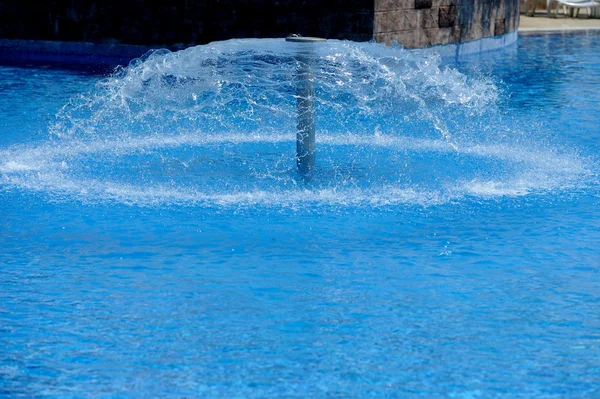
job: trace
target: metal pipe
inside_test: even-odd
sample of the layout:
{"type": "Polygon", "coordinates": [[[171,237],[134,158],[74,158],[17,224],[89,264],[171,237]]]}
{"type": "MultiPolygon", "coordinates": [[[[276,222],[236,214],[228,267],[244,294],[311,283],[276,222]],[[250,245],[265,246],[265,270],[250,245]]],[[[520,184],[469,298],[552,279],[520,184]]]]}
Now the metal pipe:
{"type": "Polygon", "coordinates": [[[288,36],[285,41],[299,44],[297,56],[298,67],[296,74],[296,92],[298,117],[297,128],[296,153],[296,160],[298,172],[304,176],[309,176],[313,170],[315,165],[315,107],[313,99],[315,94],[314,91],[314,81],[311,70],[311,65],[314,59],[314,44],[326,40],[321,38],[294,36],[288,36]]]}

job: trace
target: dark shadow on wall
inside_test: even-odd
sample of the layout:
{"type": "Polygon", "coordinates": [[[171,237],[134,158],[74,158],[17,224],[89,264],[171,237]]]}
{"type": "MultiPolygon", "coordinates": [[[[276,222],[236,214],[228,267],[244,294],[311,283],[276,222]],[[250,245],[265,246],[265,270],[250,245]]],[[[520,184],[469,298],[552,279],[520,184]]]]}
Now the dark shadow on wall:
{"type": "Polygon", "coordinates": [[[457,42],[465,42],[475,40],[482,37],[499,36],[513,31],[518,28],[519,12],[519,0],[488,0],[476,1],[470,0],[462,1],[452,0],[452,4],[451,8],[454,8],[457,23],[452,26],[454,40],[457,42]]]}
{"type": "Polygon", "coordinates": [[[291,33],[297,33],[308,36],[364,41],[372,39],[374,9],[373,0],[335,0],[329,1],[307,0],[281,0],[277,1],[257,0],[208,0],[204,1],[178,0],[167,1],[127,0],[88,1],[62,0],[43,2],[28,0],[0,1],[0,38],[91,42],[173,46],[178,44],[186,46],[233,38],[266,37],[284,37],[291,33]]]}

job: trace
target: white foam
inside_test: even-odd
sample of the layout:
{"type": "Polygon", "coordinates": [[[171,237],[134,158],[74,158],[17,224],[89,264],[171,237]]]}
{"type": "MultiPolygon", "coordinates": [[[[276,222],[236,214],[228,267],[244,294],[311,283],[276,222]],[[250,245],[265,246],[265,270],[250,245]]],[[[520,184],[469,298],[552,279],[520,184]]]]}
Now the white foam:
{"type": "Polygon", "coordinates": [[[31,171],[36,169],[33,165],[24,164],[14,161],[9,161],[2,164],[0,166],[0,173],[10,173],[27,171],[31,171]]]}
{"type": "MultiPolygon", "coordinates": [[[[410,151],[416,154],[452,154],[458,161],[479,158],[486,160],[495,159],[513,167],[511,174],[501,169],[496,179],[462,181],[460,175],[437,186],[424,181],[409,184],[397,183],[382,183],[375,180],[365,188],[347,187],[342,183],[326,182],[324,187],[317,186],[302,189],[302,184],[296,183],[293,190],[280,186],[263,187],[258,179],[256,188],[237,190],[226,188],[217,188],[210,192],[193,189],[188,185],[165,186],[147,179],[141,184],[113,181],[108,177],[81,177],[76,157],[91,154],[96,162],[103,163],[109,153],[113,164],[123,155],[183,147],[191,147],[232,143],[241,146],[251,143],[268,144],[288,143],[291,147],[296,138],[293,133],[275,135],[243,134],[203,135],[190,133],[177,136],[155,134],[148,137],[128,138],[111,142],[102,140],[83,142],[72,142],[60,146],[48,144],[26,148],[21,146],[1,151],[0,158],[7,160],[0,165],[0,184],[35,191],[45,191],[86,201],[99,202],[107,200],[138,205],[176,204],[223,206],[249,206],[254,205],[284,207],[291,207],[305,203],[313,203],[343,206],[380,206],[403,204],[433,205],[473,196],[487,198],[523,196],[533,192],[554,190],[572,186],[590,174],[588,165],[573,155],[562,155],[554,149],[529,148],[519,145],[498,144],[462,146],[457,150],[448,146],[443,140],[411,139],[386,135],[331,134],[319,136],[319,146],[368,146],[401,152],[410,151]]],[[[263,179],[278,181],[275,164],[270,169],[257,174],[263,179]]],[[[409,175],[406,181],[416,181],[409,175]]],[[[438,178],[431,176],[432,183],[438,178]]]]}
{"type": "Polygon", "coordinates": [[[528,194],[533,188],[530,184],[523,183],[510,185],[505,182],[491,181],[472,181],[464,184],[464,189],[467,194],[485,198],[500,197],[506,196],[511,197],[516,197],[528,194]]]}
{"type": "MultiPolygon", "coordinates": [[[[150,136],[118,139],[112,141],[100,140],[78,141],[74,140],[60,145],[54,143],[31,147],[21,147],[0,151],[0,158],[11,159],[0,166],[0,172],[35,170],[39,169],[47,162],[61,158],[87,154],[95,154],[110,153],[114,154],[137,153],[150,150],[185,147],[199,147],[229,143],[238,145],[251,144],[265,144],[294,143],[296,139],[295,133],[277,134],[267,134],[253,133],[249,134],[233,133],[214,135],[197,132],[175,135],[169,135],[157,132],[150,136]]],[[[509,162],[524,162],[556,172],[576,173],[584,167],[583,161],[570,154],[561,155],[555,148],[541,148],[532,146],[500,144],[462,144],[458,146],[450,146],[446,141],[387,135],[371,135],[346,133],[318,134],[318,145],[341,146],[379,147],[391,150],[440,153],[451,153],[470,157],[491,158],[509,162]]],[[[67,163],[62,159],[60,167],[66,169],[67,163]]]]}
{"type": "MultiPolygon", "coordinates": [[[[498,113],[496,103],[500,94],[491,77],[470,77],[442,66],[440,56],[432,52],[411,52],[374,44],[328,41],[316,49],[313,69],[319,125],[317,145],[320,150],[346,146],[368,149],[371,165],[360,165],[363,172],[336,180],[338,170],[325,171],[330,180],[308,185],[286,174],[293,161],[292,149],[296,138],[296,48],[280,40],[235,40],[192,48],[176,53],[161,51],[132,62],[129,67],[101,82],[92,93],[82,94],[65,105],[50,128],[54,140],[45,144],[14,146],[0,151],[0,187],[14,187],[92,202],[114,201],[138,205],[184,204],[206,206],[254,206],[293,207],[305,203],[344,206],[383,206],[403,204],[434,205],[470,197],[489,198],[527,195],[534,192],[559,190],[576,185],[590,176],[593,167],[573,154],[550,146],[537,145],[527,126],[512,134],[526,138],[519,142],[507,137],[499,139],[499,131],[505,136],[508,122],[520,129],[520,121],[509,121],[498,113]],[[215,174],[222,182],[210,187],[195,188],[193,181],[166,184],[154,175],[139,177],[138,165],[126,163],[126,157],[158,154],[161,160],[172,156],[173,149],[232,146],[245,150],[259,146],[275,153],[272,165],[268,159],[232,176],[215,174]],[[427,169],[428,175],[402,166],[419,158],[422,166],[430,160],[442,160],[438,169],[427,169]],[[378,169],[378,155],[398,151],[398,163],[378,169]],[[240,185],[234,179],[244,180],[240,185]]],[[[202,166],[196,166],[191,177],[204,178],[202,166]]]]}

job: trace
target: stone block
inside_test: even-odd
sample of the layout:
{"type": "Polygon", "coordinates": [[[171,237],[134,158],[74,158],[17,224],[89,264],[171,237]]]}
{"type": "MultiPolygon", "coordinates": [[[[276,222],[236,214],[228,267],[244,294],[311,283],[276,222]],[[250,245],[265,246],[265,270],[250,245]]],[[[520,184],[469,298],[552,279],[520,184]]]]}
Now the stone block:
{"type": "Polygon", "coordinates": [[[505,19],[496,19],[494,23],[494,28],[493,35],[496,36],[503,35],[508,32],[506,32],[506,26],[505,19]]]}
{"type": "Polygon", "coordinates": [[[494,7],[495,11],[498,16],[499,19],[500,17],[501,16],[505,16],[507,12],[507,3],[503,1],[502,1],[494,7]]]}
{"type": "Polygon", "coordinates": [[[455,25],[456,13],[456,6],[449,6],[447,7],[439,7],[438,25],[440,28],[444,28],[451,27],[455,25]]]}
{"type": "Polygon", "coordinates": [[[437,28],[439,19],[439,8],[434,8],[430,9],[419,10],[418,13],[419,23],[419,27],[424,29],[433,28],[437,28]]]}
{"type": "Polygon", "coordinates": [[[473,17],[471,21],[467,21],[467,23],[476,23],[478,24],[485,23],[491,20],[491,13],[490,15],[491,10],[489,8],[480,4],[473,8],[473,17]]]}
{"type": "Polygon", "coordinates": [[[375,0],[374,8],[374,12],[389,11],[404,9],[414,9],[415,4],[415,0],[375,0]]]}
{"type": "Polygon", "coordinates": [[[462,9],[462,7],[459,11],[460,16],[461,14],[461,21],[463,21],[465,16],[470,14],[471,16],[471,20],[469,21],[464,21],[465,23],[480,24],[483,16],[483,7],[479,4],[474,4],[471,8],[467,9],[462,9]]]}
{"type": "Polygon", "coordinates": [[[461,4],[456,7],[456,20],[455,25],[467,23],[473,23],[475,19],[477,19],[478,15],[477,11],[472,4],[461,4]]]}
{"type": "Polygon", "coordinates": [[[395,10],[397,11],[379,12],[375,12],[374,33],[395,32],[399,31],[412,30],[416,29],[418,25],[417,10],[395,10]]]}
{"type": "Polygon", "coordinates": [[[471,41],[479,39],[484,36],[483,31],[484,33],[484,26],[480,24],[466,24],[460,26],[459,34],[456,39],[457,42],[464,42],[471,41]]]}
{"type": "Polygon", "coordinates": [[[455,6],[459,5],[460,1],[458,0],[432,0],[432,7],[454,6],[455,6]]]}
{"type": "Polygon", "coordinates": [[[509,33],[514,31],[518,29],[520,14],[516,13],[509,18],[510,19],[505,20],[506,28],[506,32],[509,33]]]}
{"type": "Polygon", "coordinates": [[[417,31],[412,31],[392,32],[388,32],[376,34],[375,33],[374,37],[377,42],[384,42],[389,45],[391,41],[395,40],[396,41],[406,48],[415,48],[419,47],[417,40],[417,31]]]}
{"type": "Polygon", "coordinates": [[[418,36],[418,47],[426,47],[434,45],[443,44],[447,44],[453,42],[453,29],[447,28],[433,28],[429,29],[422,29],[417,32],[418,36]]]}

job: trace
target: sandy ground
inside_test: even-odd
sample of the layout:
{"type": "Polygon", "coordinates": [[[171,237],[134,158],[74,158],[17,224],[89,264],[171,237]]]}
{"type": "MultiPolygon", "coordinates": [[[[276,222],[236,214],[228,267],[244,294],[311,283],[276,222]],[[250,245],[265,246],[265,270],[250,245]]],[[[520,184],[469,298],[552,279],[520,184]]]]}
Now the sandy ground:
{"type": "Polygon", "coordinates": [[[571,18],[563,16],[561,11],[557,18],[548,18],[545,10],[542,12],[538,11],[535,17],[528,17],[521,14],[519,32],[538,31],[551,31],[574,30],[585,30],[596,29],[600,30],[600,19],[596,18],[588,18],[586,9],[581,9],[579,18],[571,18]]]}

